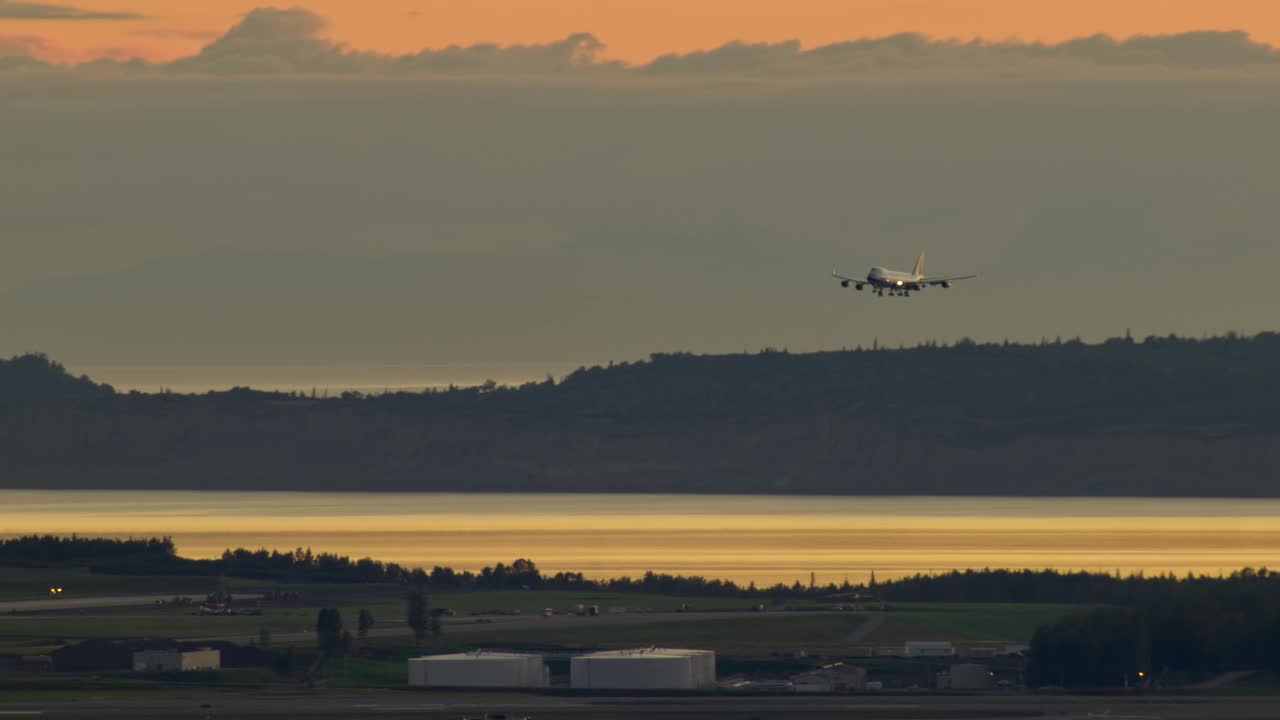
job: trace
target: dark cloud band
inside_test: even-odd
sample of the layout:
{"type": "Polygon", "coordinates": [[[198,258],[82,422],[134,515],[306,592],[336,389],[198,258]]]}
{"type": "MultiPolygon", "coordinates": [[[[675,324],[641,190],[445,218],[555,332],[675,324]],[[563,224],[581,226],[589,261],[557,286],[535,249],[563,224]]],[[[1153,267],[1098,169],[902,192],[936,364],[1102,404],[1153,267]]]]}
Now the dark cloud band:
{"type": "Polygon", "coordinates": [[[85,10],[71,6],[55,4],[30,2],[20,2],[12,0],[0,0],[0,19],[11,20],[135,20],[144,18],[142,14],[127,12],[106,12],[85,10]]]}

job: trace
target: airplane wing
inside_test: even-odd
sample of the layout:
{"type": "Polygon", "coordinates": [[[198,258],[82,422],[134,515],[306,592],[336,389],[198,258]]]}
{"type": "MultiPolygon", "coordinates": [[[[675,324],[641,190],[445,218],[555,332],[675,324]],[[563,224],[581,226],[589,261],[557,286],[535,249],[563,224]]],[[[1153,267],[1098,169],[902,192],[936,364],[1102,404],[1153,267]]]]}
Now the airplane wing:
{"type": "Polygon", "coordinates": [[[928,285],[939,285],[949,283],[953,281],[976,278],[981,277],[981,273],[971,275],[936,278],[928,278],[922,281],[921,284],[928,285]]]}
{"type": "Polygon", "coordinates": [[[865,278],[863,279],[855,278],[842,275],[838,273],[833,270],[832,275],[834,277],[841,280],[846,281],[856,282],[860,283],[865,282],[865,278]]]}

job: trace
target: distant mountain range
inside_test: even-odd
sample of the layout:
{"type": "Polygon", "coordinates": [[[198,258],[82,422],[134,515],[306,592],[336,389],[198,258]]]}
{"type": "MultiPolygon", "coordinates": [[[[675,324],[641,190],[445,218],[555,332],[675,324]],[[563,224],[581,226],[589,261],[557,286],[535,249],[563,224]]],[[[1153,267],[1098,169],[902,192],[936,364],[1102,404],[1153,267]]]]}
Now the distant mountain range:
{"type": "Polygon", "coordinates": [[[639,362],[583,369],[563,379],[514,388],[482,387],[439,392],[324,398],[241,389],[203,395],[120,393],[86,378],[75,378],[43,355],[26,355],[0,363],[0,486],[11,488],[136,488],[320,490],[524,491],[1153,496],[1280,496],[1280,334],[1253,337],[1115,339],[1098,345],[1056,341],[1035,345],[961,343],[896,350],[868,349],[807,354],[773,351],[735,355],[660,354],[639,362]]]}

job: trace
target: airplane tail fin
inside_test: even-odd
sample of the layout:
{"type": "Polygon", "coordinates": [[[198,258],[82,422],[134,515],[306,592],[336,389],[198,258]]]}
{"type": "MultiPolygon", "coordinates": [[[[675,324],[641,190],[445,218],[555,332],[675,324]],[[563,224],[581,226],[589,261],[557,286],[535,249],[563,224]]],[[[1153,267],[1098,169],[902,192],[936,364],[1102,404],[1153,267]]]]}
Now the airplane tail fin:
{"type": "Polygon", "coordinates": [[[924,272],[925,253],[922,250],[917,259],[914,268],[913,273],[918,276],[922,276],[924,272]]]}

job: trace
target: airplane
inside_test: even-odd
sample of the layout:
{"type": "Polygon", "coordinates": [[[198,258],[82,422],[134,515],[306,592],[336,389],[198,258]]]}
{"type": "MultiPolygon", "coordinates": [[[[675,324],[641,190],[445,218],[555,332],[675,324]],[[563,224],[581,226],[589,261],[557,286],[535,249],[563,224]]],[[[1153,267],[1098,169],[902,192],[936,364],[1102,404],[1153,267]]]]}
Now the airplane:
{"type": "Polygon", "coordinates": [[[877,296],[883,297],[887,290],[889,295],[907,297],[912,292],[921,290],[934,284],[949,289],[954,281],[979,277],[981,274],[932,278],[924,275],[925,252],[921,252],[916,261],[913,271],[909,273],[891,270],[878,266],[872,267],[864,279],[845,276],[833,270],[832,275],[841,281],[841,287],[848,287],[852,284],[859,292],[866,285],[870,285],[877,296]]]}

